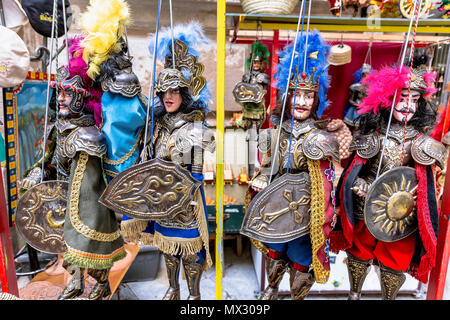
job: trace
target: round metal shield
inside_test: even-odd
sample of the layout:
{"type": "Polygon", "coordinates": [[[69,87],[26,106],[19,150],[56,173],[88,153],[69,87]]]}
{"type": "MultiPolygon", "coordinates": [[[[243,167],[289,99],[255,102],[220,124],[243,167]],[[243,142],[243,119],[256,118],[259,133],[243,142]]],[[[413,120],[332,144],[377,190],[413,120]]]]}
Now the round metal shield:
{"type": "Polygon", "coordinates": [[[189,206],[194,197],[195,191],[200,187],[201,183],[192,176],[190,172],[173,162],[164,160],[157,158],[153,159],[131,167],[117,175],[109,184],[101,196],[99,201],[107,207],[114,211],[121,213],[133,218],[148,220],[172,218],[185,211],[189,206]]]}
{"type": "Polygon", "coordinates": [[[28,244],[39,251],[51,254],[59,254],[66,251],[66,247],[63,235],[63,228],[66,212],[67,202],[68,182],[59,181],[47,181],[36,185],[31,188],[20,198],[16,209],[15,220],[16,229],[28,244]]]}
{"type": "Polygon", "coordinates": [[[236,101],[241,104],[246,103],[251,103],[260,104],[263,100],[265,92],[261,85],[257,84],[253,84],[244,82],[239,82],[235,87],[233,91],[234,96],[236,101]]]}
{"type": "Polygon", "coordinates": [[[379,240],[387,242],[392,242],[400,240],[415,232],[418,228],[417,218],[415,206],[417,183],[416,172],[414,168],[401,166],[390,170],[381,175],[371,186],[368,193],[365,201],[364,216],[365,223],[370,233],[379,240]]]}
{"type": "Polygon", "coordinates": [[[240,233],[256,240],[269,243],[282,243],[292,240],[309,233],[310,212],[310,195],[311,185],[309,175],[305,172],[297,174],[285,174],[275,180],[268,186],[256,195],[251,202],[245,215],[240,233]]]}

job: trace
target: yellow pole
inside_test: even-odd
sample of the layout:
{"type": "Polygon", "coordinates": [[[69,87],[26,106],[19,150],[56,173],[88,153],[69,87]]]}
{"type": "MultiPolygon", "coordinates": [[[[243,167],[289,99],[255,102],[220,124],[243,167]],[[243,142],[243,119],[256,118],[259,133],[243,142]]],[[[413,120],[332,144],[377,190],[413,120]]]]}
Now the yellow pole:
{"type": "Polygon", "coordinates": [[[217,49],[216,96],[216,227],[215,266],[215,296],[216,300],[222,300],[223,248],[223,195],[224,179],[223,175],[224,163],[224,108],[225,82],[225,40],[226,26],[225,22],[226,4],[226,0],[217,0],[217,49]]]}

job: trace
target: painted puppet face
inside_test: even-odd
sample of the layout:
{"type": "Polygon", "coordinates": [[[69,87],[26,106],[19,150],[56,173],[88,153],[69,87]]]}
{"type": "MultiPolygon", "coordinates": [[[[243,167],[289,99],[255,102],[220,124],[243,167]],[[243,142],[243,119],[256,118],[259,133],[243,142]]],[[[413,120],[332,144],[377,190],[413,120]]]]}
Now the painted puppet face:
{"type": "Polygon", "coordinates": [[[258,71],[262,70],[262,62],[258,60],[254,60],[256,61],[253,61],[252,67],[253,71],[258,71]]]}
{"type": "Polygon", "coordinates": [[[417,109],[418,105],[418,101],[421,95],[419,91],[413,90],[410,91],[410,96],[409,96],[407,87],[401,90],[401,96],[399,101],[396,105],[393,112],[393,116],[397,121],[402,122],[409,121],[414,115],[417,109]]]}
{"type": "Polygon", "coordinates": [[[178,88],[170,88],[165,92],[163,96],[163,101],[166,112],[171,113],[178,111],[182,103],[182,97],[180,93],[180,89],[178,88]]]}
{"type": "Polygon", "coordinates": [[[291,113],[296,120],[302,120],[306,119],[311,115],[311,111],[314,103],[315,93],[314,91],[297,90],[296,97],[293,93],[290,97],[291,113]],[[294,103],[294,98],[295,100],[295,106],[294,103]]]}
{"type": "Polygon", "coordinates": [[[70,105],[73,99],[73,91],[59,90],[57,98],[57,102],[59,106],[58,115],[60,117],[65,118],[69,117],[72,113],[70,110],[70,105]]]}

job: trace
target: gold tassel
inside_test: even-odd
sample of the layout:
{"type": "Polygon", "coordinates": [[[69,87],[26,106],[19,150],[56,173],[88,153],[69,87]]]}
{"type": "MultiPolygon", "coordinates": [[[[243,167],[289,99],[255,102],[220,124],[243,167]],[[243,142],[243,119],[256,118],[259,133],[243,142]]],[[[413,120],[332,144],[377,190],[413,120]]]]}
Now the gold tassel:
{"type": "Polygon", "coordinates": [[[203,247],[203,243],[200,237],[188,239],[184,238],[174,237],[167,237],[156,231],[154,235],[153,240],[154,245],[161,251],[166,254],[173,255],[181,254],[183,256],[192,255],[198,253],[203,247]]]}
{"type": "Polygon", "coordinates": [[[133,219],[129,220],[123,220],[121,223],[121,229],[122,235],[125,240],[125,241],[134,243],[138,244],[143,232],[147,227],[149,221],[147,220],[133,219]]]}
{"type": "Polygon", "coordinates": [[[200,189],[197,189],[195,196],[195,200],[198,205],[194,209],[194,215],[196,219],[201,239],[205,248],[206,254],[206,264],[204,264],[204,269],[205,271],[212,266],[212,260],[209,249],[209,239],[208,226],[205,214],[205,209],[203,205],[203,198],[202,200],[200,189]]]}
{"type": "Polygon", "coordinates": [[[308,168],[311,180],[311,205],[310,235],[312,246],[313,269],[316,280],[319,283],[327,283],[330,274],[330,270],[325,270],[317,255],[318,250],[322,247],[325,242],[325,238],[323,230],[323,226],[325,222],[325,206],[324,208],[325,198],[324,183],[322,174],[320,170],[320,161],[307,159],[308,168]]]}

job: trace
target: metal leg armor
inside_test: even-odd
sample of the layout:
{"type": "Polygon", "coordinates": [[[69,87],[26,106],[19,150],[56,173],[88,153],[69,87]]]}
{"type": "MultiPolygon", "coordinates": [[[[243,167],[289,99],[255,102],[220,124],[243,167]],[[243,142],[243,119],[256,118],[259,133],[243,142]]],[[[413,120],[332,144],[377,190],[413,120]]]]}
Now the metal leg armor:
{"type": "Polygon", "coordinates": [[[180,259],[175,256],[167,254],[163,254],[165,260],[167,273],[169,281],[169,287],[164,296],[162,300],[179,300],[180,298],[179,276],[180,264],[180,259]]]}
{"type": "Polygon", "coordinates": [[[99,300],[110,295],[111,295],[111,291],[108,278],[110,269],[97,270],[95,269],[88,269],[88,274],[96,280],[97,282],[93,288],[89,295],[89,300],[99,300]]]}
{"type": "Polygon", "coordinates": [[[84,268],[80,268],[76,266],[67,264],[63,261],[63,266],[72,276],[72,277],[66,287],[62,292],[58,299],[59,300],[63,300],[72,299],[79,296],[83,293],[85,288],[84,277],[84,268]]]}
{"type": "Polygon", "coordinates": [[[291,267],[289,268],[290,278],[290,282],[291,298],[294,300],[302,300],[306,297],[314,283],[315,283],[315,279],[313,274],[309,272],[302,272],[291,267]]]}
{"type": "Polygon", "coordinates": [[[355,257],[351,254],[347,252],[347,265],[349,277],[350,285],[350,291],[348,296],[348,300],[360,300],[361,294],[362,286],[369,271],[370,261],[366,260],[362,260],[355,257]]]}
{"type": "Polygon", "coordinates": [[[203,270],[203,266],[195,261],[199,260],[197,255],[191,255],[182,258],[183,266],[189,291],[189,295],[187,299],[190,300],[201,300],[200,291],[200,283],[201,277],[203,270]]]}
{"type": "Polygon", "coordinates": [[[266,259],[266,272],[268,276],[268,285],[261,295],[259,300],[278,300],[278,291],[279,285],[287,269],[288,263],[287,261],[280,259],[274,260],[265,255],[266,259]]]}
{"type": "Polygon", "coordinates": [[[395,300],[399,291],[401,287],[404,284],[406,277],[403,272],[389,268],[385,266],[380,262],[380,276],[382,296],[382,300],[395,300]]]}

